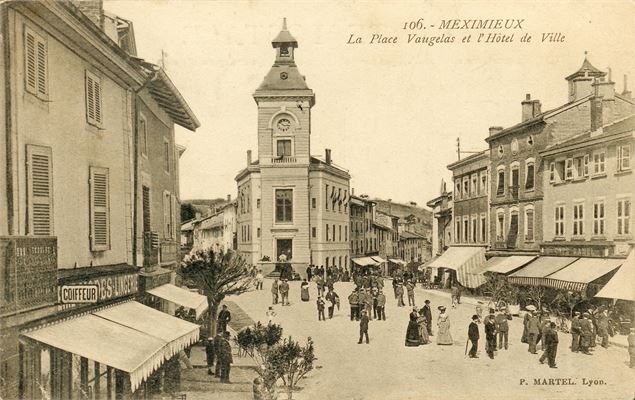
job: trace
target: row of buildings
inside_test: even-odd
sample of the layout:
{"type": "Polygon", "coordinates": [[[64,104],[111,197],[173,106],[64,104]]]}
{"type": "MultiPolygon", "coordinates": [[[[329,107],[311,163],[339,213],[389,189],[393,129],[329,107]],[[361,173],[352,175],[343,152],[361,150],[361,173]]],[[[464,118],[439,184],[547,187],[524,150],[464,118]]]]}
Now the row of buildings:
{"type": "Polygon", "coordinates": [[[213,215],[187,222],[183,227],[183,245],[195,250],[210,249],[218,250],[235,249],[251,264],[259,266],[266,275],[274,270],[276,262],[283,259],[291,263],[296,271],[303,275],[309,265],[349,268],[355,265],[383,267],[385,272],[392,258],[398,265],[429,260],[430,244],[428,236],[415,229],[420,223],[416,215],[394,215],[376,210],[377,201],[370,200],[367,196],[355,196],[350,186],[350,172],[335,163],[330,149],[326,149],[322,157],[311,154],[311,112],[315,102],[315,95],[299,71],[295,62],[295,51],[299,44],[288,30],[285,21],[283,29],[272,42],[275,53],[274,63],[253,96],[258,110],[257,126],[258,142],[257,159],[253,159],[251,150],[247,151],[246,166],[235,176],[238,197],[213,215]]]}
{"type": "MultiPolygon", "coordinates": [[[[508,128],[492,126],[485,140],[489,148],[449,164],[448,169],[452,172],[453,188],[447,188],[443,182],[440,195],[427,203],[434,211],[433,254],[440,258],[430,265],[438,267],[452,263],[452,255],[441,256],[449,248],[456,253],[459,246],[473,248],[488,259],[485,269],[502,257],[515,257],[515,263],[507,259],[508,269],[500,272],[523,274],[518,269],[538,258],[569,256],[572,263],[580,258],[624,258],[633,247],[632,201],[635,190],[632,153],[635,142],[635,102],[624,81],[623,92],[617,92],[611,75],[596,68],[585,58],[581,68],[565,78],[568,86],[568,102],[543,112],[541,102],[527,94],[521,105],[521,122],[508,128]]],[[[544,278],[558,269],[546,268],[531,278],[544,278]]],[[[602,275],[592,274],[589,278],[597,279],[610,272],[603,270],[602,275]]],[[[554,258],[554,266],[560,262],[554,258]]]]}
{"type": "Polygon", "coordinates": [[[150,390],[163,378],[177,351],[198,338],[198,326],[187,323],[134,301],[151,302],[159,309],[160,298],[147,294],[156,288],[182,290],[173,286],[179,255],[179,158],[185,149],[175,142],[175,124],[195,132],[200,123],[164,69],[138,57],[132,21],[105,12],[101,1],[81,1],[1,2],[0,7],[1,50],[0,99],[0,125],[4,128],[0,138],[0,241],[0,397],[14,399],[123,398],[140,391],[150,390]]]}

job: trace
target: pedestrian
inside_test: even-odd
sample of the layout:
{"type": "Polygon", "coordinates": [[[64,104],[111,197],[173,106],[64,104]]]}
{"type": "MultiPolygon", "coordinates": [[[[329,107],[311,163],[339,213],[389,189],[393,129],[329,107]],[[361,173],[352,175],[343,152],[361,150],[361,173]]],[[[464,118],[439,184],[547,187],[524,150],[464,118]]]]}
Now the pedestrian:
{"type": "Polygon", "coordinates": [[[402,307],[405,306],[404,300],[403,297],[404,293],[404,289],[402,285],[400,284],[398,284],[396,288],[396,293],[397,297],[398,307],[402,307]]]}
{"type": "Polygon", "coordinates": [[[339,301],[339,297],[336,292],[332,289],[330,289],[325,297],[325,299],[330,303],[328,307],[328,315],[329,319],[332,319],[334,313],[334,309],[336,305],[339,301]]]}
{"type": "Polygon", "coordinates": [[[252,388],[253,396],[253,400],[265,400],[266,398],[265,389],[261,378],[260,377],[256,377],[253,381],[252,388]]]}
{"type": "Polygon", "coordinates": [[[529,343],[528,340],[528,322],[531,317],[532,311],[527,311],[529,312],[526,312],[523,318],[523,332],[521,338],[521,343],[529,343]]]}
{"type": "Polygon", "coordinates": [[[318,321],[323,320],[321,321],[325,321],[324,309],[325,307],[325,302],[322,296],[318,296],[318,298],[316,302],[318,313],[318,321]]]}
{"type": "Polygon", "coordinates": [[[318,296],[323,296],[324,294],[324,290],[325,286],[324,279],[321,275],[318,274],[317,278],[315,279],[318,293],[318,296]]]}
{"type": "Polygon", "coordinates": [[[415,303],[415,296],[414,291],[415,285],[412,281],[408,281],[406,284],[406,288],[409,305],[410,306],[416,306],[415,303]]]}
{"type": "Polygon", "coordinates": [[[446,312],[446,307],[442,306],[438,307],[440,313],[437,320],[438,333],[437,338],[437,345],[452,345],[453,341],[452,337],[450,333],[450,320],[448,315],[446,312]]]}
{"type": "Polygon", "coordinates": [[[372,315],[373,305],[374,299],[373,298],[370,290],[368,290],[367,289],[365,299],[364,297],[365,304],[364,306],[368,314],[369,318],[369,319],[373,319],[372,315]]]}
{"type": "Polygon", "coordinates": [[[218,331],[222,332],[226,332],[227,328],[227,326],[231,320],[231,314],[227,307],[227,305],[223,304],[222,309],[218,315],[217,322],[218,327],[218,331]]]}
{"type": "Polygon", "coordinates": [[[345,269],[343,274],[342,281],[345,282],[349,282],[350,280],[350,274],[348,270],[349,269],[345,269]]]}
{"type": "Polygon", "coordinates": [[[456,307],[458,300],[458,289],[456,285],[454,286],[453,286],[451,290],[451,294],[452,308],[456,308],[456,307]]]}
{"type": "Polygon", "coordinates": [[[410,347],[419,346],[421,343],[421,338],[419,334],[418,323],[417,324],[418,314],[417,309],[414,307],[412,311],[409,315],[409,322],[407,328],[406,336],[405,341],[405,346],[410,347]]]}
{"type": "Polygon", "coordinates": [[[571,333],[572,337],[571,348],[570,346],[572,352],[577,353],[580,347],[580,335],[581,331],[580,322],[580,312],[575,310],[571,323],[571,333]]]}
{"type": "Polygon", "coordinates": [[[256,283],[256,290],[262,290],[263,288],[264,277],[261,269],[259,269],[255,277],[256,283]]]}
{"type": "Polygon", "coordinates": [[[215,356],[214,347],[214,341],[212,337],[208,337],[208,338],[205,345],[206,361],[208,372],[207,370],[208,375],[214,375],[214,374],[211,369],[214,363],[215,356]]]}
{"type": "Polygon", "coordinates": [[[630,361],[629,364],[630,368],[635,368],[635,328],[630,328],[630,332],[627,338],[628,344],[628,349],[630,361]]]}
{"type": "Polygon", "coordinates": [[[372,286],[370,291],[373,303],[372,304],[373,318],[376,319],[378,318],[377,311],[377,297],[379,292],[379,288],[373,283],[371,283],[372,286]]]}
{"type": "Polygon", "coordinates": [[[508,340],[509,326],[508,321],[512,319],[512,315],[506,310],[500,310],[496,316],[495,315],[496,328],[498,336],[498,349],[504,348],[506,351],[508,348],[508,340]]]}
{"type": "Polygon", "coordinates": [[[484,321],[484,329],[486,337],[486,351],[490,359],[494,359],[494,356],[496,348],[496,338],[497,334],[496,329],[496,322],[494,312],[494,310],[490,310],[490,314],[484,321]]]}
{"type": "Polygon", "coordinates": [[[430,302],[427,298],[424,303],[423,312],[424,315],[426,319],[426,325],[427,331],[429,336],[433,336],[432,325],[432,314],[430,306],[430,302]]]}
{"type": "Polygon", "coordinates": [[[221,363],[221,370],[220,381],[223,383],[230,383],[229,379],[230,375],[231,364],[233,363],[232,351],[231,346],[229,342],[229,332],[225,332],[222,339],[220,346],[219,362],[221,363]]]}
{"type": "Polygon", "coordinates": [[[607,310],[603,308],[598,314],[596,319],[597,323],[597,332],[601,339],[601,346],[605,348],[609,348],[609,333],[608,331],[609,327],[608,314],[607,310]]]}
{"type": "Polygon", "coordinates": [[[274,323],[276,314],[274,310],[273,311],[273,306],[269,306],[267,312],[266,311],[266,315],[268,322],[268,324],[272,324],[274,323]]]}
{"type": "Polygon", "coordinates": [[[469,351],[469,358],[478,358],[477,353],[478,345],[478,341],[480,337],[478,326],[479,316],[477,315],[473,315],[472,320],[468,328],[468,338],[471,343],[471,347],[469,351]]]}
{"type": "Polygon", "coordinates": [[[312,265],[309,265],[306,270],[307,278],[308,281],[310,282],[312,278],[312,265]]]}
{"type": "Polygon", "coordinates": [[[475,307],[475,311],[478,318],[478,321],[476,322],[480,323],[482,320],[482,314],[483,310],[482,306],[483,302],[479,301],[478,301],[476,306],[475,307]]]}
{"type": "Polygon", "coordinates": [[[461,304],[461,300],[462,290],[460,285],[458,283],[456,286],[457,291],[456,294],[457,304],[461,304]]]}
{"type": "Polygon", "coordinates": [[[587,355],[591,355],[589,349],[591,345],[591,341],[593,333],[593,328],[589,312],[582,313],[582,318],[579,323],[580,325],[580,350],[583,354],[587,355]]]}
{"type": "Polygon", "coordinates": [[[360,334],[358,344],[361,344],[362,342],[363,337],[365,336],[366,344],[369,344],[369,334],[368,336],[369,320],[368,314],[365,309],[361,314],[360,323],[360,334]]]}
{"type": "Polygon", "coordinates": [[[376,303],[377,301],[377,307],[376,305],[378,318],[380,320],[386,320],[385,312],[386,296],[382,293],[384,292],[380,290],[377,296],[376,303]]]}
{"type": "Polygon", "coordinates": [[[533,354],[537,354],[536,342],[540,333],[539,322],[538,318],[534,310],[527,321],[527,338],[529,346],[528,351],[533,354]]]}
{"type": "Polygon", "coordinates": [[[421,344],[424,345],[430,343],[430,341],[426,326],[427,324],[426,318],[423,311],[423,307],[418,311],[417,323],[420,339],[421,344]]]}
{"type": "Polygon", "coordinates": [[[218,331],[214,338],[213,343],[213,349],[215,356],[216,362],[214,375],[220,378],[221,376],[221,367],[222,365],[220,356],[221,350],[221,346],[223,339],[223,332],[218,331]]]}
{"type": "MultiPolygon", "coordinates": [[[[556,324],[550,321],[548,330],[546,330],[545,335],[544,341],[546,349],[545,350],[546,356],[548,360],[548,364],[550,368],[557,368],[556,363],[556,358],[558,343],[558,334],[556,328],[556,324]]],[[[541,356],[541,363],[544,362],[541,356]]]]}
{"type": "Polygon", "coordinates": [[[348,299],[350,307],[350,319],[351,321],[355,320],[359,320],[359,299],[358,294],[356,290],[353,290],[349,296],[348,295],[348,299]]]}
{"type": "Polygon", "coordinates": [[[366,305],[366,301],[367,295],[366,290],[362,287],[360,287],[358,293],[358,305],[360,314],[361,316],[361,312],[365,310],[366,305]]]}
{"type": "Polygon", "coordinates": [[[289,296],[289,285],[287,281],[287,279],[283,279],[282,283],[280,283],[279,288],[280,293],[282,298],[282,304],[283,306],[287,305],[286,306],[290,305],[288,298],[289,296]]]}
{"type": "Polygon", "coordinates": [[[272,304],[278,304],[279,288],[279,282],[277,278],[275,278],[272,284],[271,290],[272,296],[272,304]]]}
{"type": "Polygon", "coordinates": [[[301,284],[300,288],[301,296],[301,300],[307,302],[310,300],[309,295],[309,283],[308,283],[305,278],[301,284]]]}

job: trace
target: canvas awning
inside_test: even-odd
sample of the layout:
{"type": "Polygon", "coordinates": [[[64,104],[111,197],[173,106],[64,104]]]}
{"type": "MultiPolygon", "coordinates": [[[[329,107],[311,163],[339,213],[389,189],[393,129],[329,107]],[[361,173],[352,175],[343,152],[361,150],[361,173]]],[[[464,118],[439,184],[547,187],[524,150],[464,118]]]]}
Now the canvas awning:
{"type": "Polygon", "coordinates": [[[492,257],[486,264],[486,271],[496,273],[507,274],[529,263],[534,260],[537,256],[510,256],[508,257],[492,257]]]}
{"type": "Polygon", "coordinates": [[[67,352],[75,354],[125,372],[130,376],[131,390],[134,392],[144,380],[148,377],[179,349],[198,340],[198,326],[163,313],[135,302],[127,302],[99,311],[23,333],[23,336],[67,352]]]}
{"type": "Polygon", "coordinates": [[[374,260],[376,262],[380,264],[384,263],[387,261],[382,258],[378,256],[371,256],[370,258],[374,260]]]}
{"type": "Polygon", "coordinates": [[[404,266],[408,265],[407,264],[404,260],[392,258],[389,258],[389,261],[396,264],[404,266]]]}
{"type": "Polygon", "coordinates": [[[486,261],[485,258],[485,247],[457,247],[450,247],[439,257],[427,265],[427,267],[452,269],[456,271],[458,281],[463,286],[469,288],[475,288],[480,286],[486,282],[485,278],[483,274],[486,261]]]}
{"type": "Polygon", "coordinates": [[[378,263],[370,257],[359,257],[357,258],[353,258],[352,261],[356,264],[360,266],[374,266],[378,265],[378,263]]]}
{"type": "Polygon", "coordinates": [[[562,269],[550,275],[545,278],[545,286],[553,287],[558,289],[585,292],[589,283],[605,275],[618,268],[625,261],[622,259],[581,258],[562,269]]]}
{"type": "Polygon", "coordinates": [[[171,284],[166,284],[149,290],[148,289],[147,293],[163,299],[183,307],[195,310],[197,319],[207,310],[208,306],[207,298],[204,296],[176,286],[171,284]]]}
{"type": "Polygon", "coordinates": [[[560,270],[579,259],[576,257],[563,257],[546,256],[538,258],[521,269],[508,276],[509,282],[518,285],[545,286],[545,282],[544,278],[560,270]]]}
{"type": "Polygon", "coordinates": [[[604,287],[594,296],[597,297],[635,301],[635,250],[631,250],[630,253],[620,268],[604,287]]]}

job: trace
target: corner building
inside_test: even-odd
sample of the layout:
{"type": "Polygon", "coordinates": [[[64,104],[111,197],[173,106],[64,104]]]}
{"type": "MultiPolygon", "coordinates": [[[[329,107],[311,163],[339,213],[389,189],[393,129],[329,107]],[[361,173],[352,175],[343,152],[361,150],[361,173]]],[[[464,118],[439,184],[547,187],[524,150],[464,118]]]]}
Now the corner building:
{"type": "Polygon", "coordinates": [[[349,172],[332,162],[331,151],[327,148],[323,157],[311,156],[310,148],[311,122],[311,110],[315,103],[315,96],[296,66],[294,58],[298,43],[287,29],[286,20],[283,29],[272,42],[276,55],[274,64],[253,96],[258,108],[258,159],[252,162],[251,151],[247,152],[247,165],[235,178],[238,186],[237,211],[237,228],[238,250],[250,264],[259,264],[265,274],[274,270],[276,261],[284,255],[298,273],[303,274],[309,264],[339,266],[348,266],[350,253],[348,236],[349,216],[349,172]]]}

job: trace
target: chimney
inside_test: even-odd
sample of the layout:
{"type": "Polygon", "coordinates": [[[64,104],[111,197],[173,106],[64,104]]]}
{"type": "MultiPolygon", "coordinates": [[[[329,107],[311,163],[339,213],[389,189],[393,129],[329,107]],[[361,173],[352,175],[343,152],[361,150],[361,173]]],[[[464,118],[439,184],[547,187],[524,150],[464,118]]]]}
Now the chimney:
{"type": "Polygon", "coordinates": [[[227,202],[231,202],[231,194],[227,194],[227,202]]]}
{"type": "Polygon", "coordinates": [[[526,99],[521,102],[522,106],[522,122],[526,121],[540,114],[541,110],[541,104],[539,100],[531,100],[531,95],[526,93],[526,99]]]}
{"type": "Polygon", "coordinates": [[[104,25],[103,16],[104,18],[103,4],[103,0],[73,0],[72,3],[86,16],[98,27],[103,30],[104,25]]]}
{"type": "Polygon", "coordinates": [[[609,75],[609,80],[599,79],[595,80],[592,85],[594,96],[598,97],[602,97],[605,101],[608,100],[614,100],[615,92],[615,83],[611,80],[609,75]]]}
{"type": "Polygon", "coordinates": [[[355,188],[351,188],[351,196],[355,196],[355,188]]]}
{"type": "Polygon", "coordinates": [[[252,161],[252,152],[251,150],[247,150],[247,166],[249,167],[251,165],[252,161]]]}
{"type": "Polygon", "coordinates": [[[499,126],[491,126],[489,129],[489,136],[492,136],[502,131],[503,129],[503,127],[499,126]]]}
{"type": "Polygon", "coordinates": [[[331,156],[331,149],[325,149],[325,159],[326,163],[330,165],[332,161],[331,156]]]}
{"type": "Polygon", "coordinates": [[[628,98],[630,99],[632,95],[631,91],[628,90],[627,80],[627,76],[628,75],[624,74],[624,88],[622,94],[623,96],[628,98]]]}
{"type": "Polygon", "coordinates": [[[596,96],[591,99],[591,132],[595,131],[603,126],[603,98],[596,96]]]}

